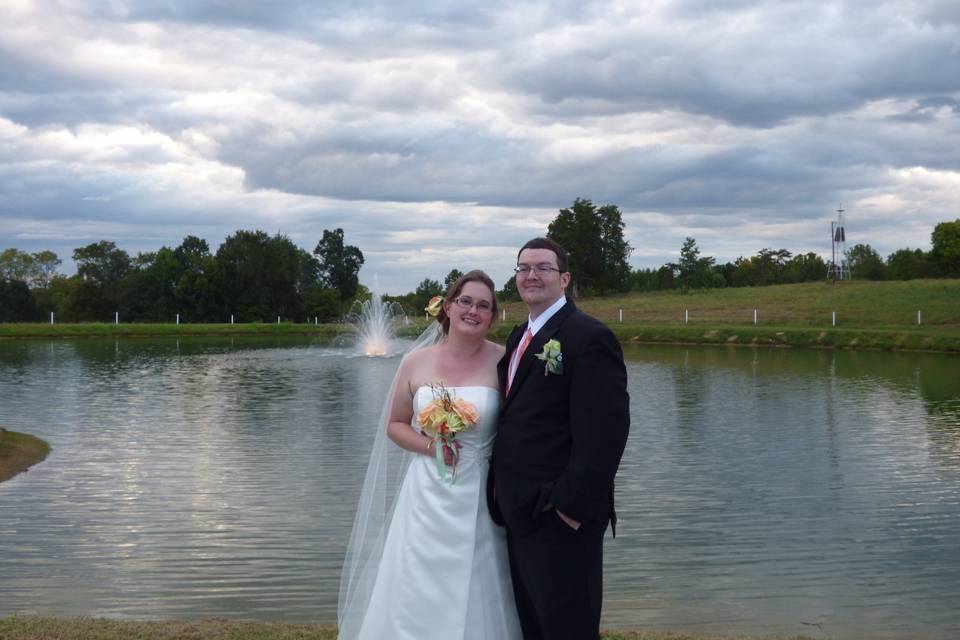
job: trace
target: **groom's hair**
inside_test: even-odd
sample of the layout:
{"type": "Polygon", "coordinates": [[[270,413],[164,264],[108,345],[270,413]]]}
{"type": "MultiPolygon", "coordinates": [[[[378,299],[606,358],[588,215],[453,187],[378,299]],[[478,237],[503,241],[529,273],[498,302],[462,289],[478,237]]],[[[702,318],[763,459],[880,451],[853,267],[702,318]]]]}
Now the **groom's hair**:
{"type": "MultiPolygon", "coordinates": [[[[471,271],[459,277],[448,289],[444,297],[444,302],[450,302],[459,295],[466,283],[471,282],[478,282],[484,285],[490,290],[491,294],[492,306],[491,310],[492,316],[491,323],[496,320],[496,315],[498,308],[496,294],[496,288],[492,279],[483,270],[471,270],[471,271]]],[[[441,324],[445,335],[449,332],[450,319],[442,308],[436,317],[437,322],[441,324]]]]}
{"type": "Polygon", "coordinates": [[[522,247],[518,253],[517,260],[519,263],[519,257],[522,252],[527,249],[547,249],[555,253],[557,260],[557,266],[561,272],[569,272],[569,261],[567,251],[560,245],[549,238],[543,237],[538,237],[530,240],[522,247]]]}

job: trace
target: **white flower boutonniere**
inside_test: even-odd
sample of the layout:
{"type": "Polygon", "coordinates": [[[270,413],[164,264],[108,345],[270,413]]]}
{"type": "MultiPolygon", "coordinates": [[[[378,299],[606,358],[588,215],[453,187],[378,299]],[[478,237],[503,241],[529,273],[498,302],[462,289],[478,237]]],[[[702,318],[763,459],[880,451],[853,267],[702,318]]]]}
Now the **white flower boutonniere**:
{"type": "Polygon", "coordinates": [[[544,346],[542,352],[536,355],[537,358],[545,362],[544,373],[545,377],[551,373],[559,375],[563,375],[563,357],[560,342],[554,339],[550,339],[544,346]]]}

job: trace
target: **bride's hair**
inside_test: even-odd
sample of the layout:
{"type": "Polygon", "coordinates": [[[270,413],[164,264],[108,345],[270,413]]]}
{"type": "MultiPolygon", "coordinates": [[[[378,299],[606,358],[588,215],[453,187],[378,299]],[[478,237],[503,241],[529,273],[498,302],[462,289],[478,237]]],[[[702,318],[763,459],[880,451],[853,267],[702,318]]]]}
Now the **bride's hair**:
{"type": "MultiPolygon", "coordinates": [[[[482,270],[472,270],[458,278],[448,289],[444,297],[444,304],[453,301],[460,293],[467,282],[478,282],[486,286],[491,291],[492,305],[492,313],[494,321],[498,309],[495,284],[489,276],[482,270]]],[[[436,317],[437,322],[442,326],[443,332],[446,335],[449,331],[450,319],[442,308],[436,317]]]]}

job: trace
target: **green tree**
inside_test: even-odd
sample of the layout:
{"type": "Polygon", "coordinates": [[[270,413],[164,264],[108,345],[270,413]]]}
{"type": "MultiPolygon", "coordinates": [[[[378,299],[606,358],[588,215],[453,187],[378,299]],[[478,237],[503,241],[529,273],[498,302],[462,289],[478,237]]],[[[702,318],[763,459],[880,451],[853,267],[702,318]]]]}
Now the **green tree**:
{"type": "Polygon", "coordinates": [[[26,281],[16,279],[0,278],[0,322],[27,322],[39,319],[39,315],[32,295],[26,281]]]}
{"type": "Polygon", "coordinates": [[[723,281],[723,285],[717,285],[724,287],[730,287],[734,286],[734,274],[736,270],[736,264],[729,262],[727,262],[721,265],[714,265],[713,270],[715,279],[718,283],[721,278],[723,281]]]}
{"type": "Polygon", "coordinates": [[[271,287],[276,278],[274,277],[270,236],[262,231],[239,230],[225,239],[214,256],[213,285],[220,305],[221,317],[225,318],[233,315],[239,322],[271,322],[279,312],[273,308],[271,287]]]}
{"type": "Polygon", "coordinates": [[[847,251],[847,258],[850,268],[852,277],[856,279],[873,280],[883,280],[885,277],[885,266],[882,257],[868,244],[858,244],[847,251]]]}
{"type": "Polygon", "coordinates": [[[414,293],[414,298],[413,303],[417,313],[422,314],[424,309],[431,298],[437,295],[444,295],[445,291],[440,282],[429,278],[426,278],[419,283],[414,293]]]}
{"type": "Polygon", "coordinates": [[[741,287],[754,286],[757,284],[756,265],[757,260],[754,258],[745,258],[741,256],[736,259],[734,263],[734,268],[731,279],[731,286],[736,287],[741,287]]]}
{"type": "Polygon", "coordinates": [[[767,285],[780,283],[782,279],[782,275],[784,268],[791,257],[791,252],[785,249],[774,250],[765,248],[759,251],[756,257],[756,284],[761,285],[767,285]]]}
{"type": "Polygon", "coordinates": [[[315,286],[310,288],[305,292],[304,299],[305,310],[308,316],[318,318],[320,322],[328,322],[337,320],[341,317],[340,310],[341,303],[338,290],[330,288],[324,288],[319,286],[315,286]]]}
{"type": "Polygon", "coordinates": [[[714,279],[712,270],[714,263],[714,257],[700,257],[700,251],[694,238],[687,237],[680,251],[680,259],[678,264],[672,266],[678,274],[676,281],[677,285],[683,290],[709,288],[717,284],[714,279]]]}
{"type": "Polygon", "coordinates": [[[932,243],[932,260],[936,264],[941,275],[945,277],[960,277],[960,217],[952,222],[941,222],[936,225],[931,237],[932,243]]]}
{"type": "Polygon", "coordinates": [[[654,291],[659,289],[659,279],[657,271],[651,268],[639,268],[631,273],[630,282],[630,287],[631,291],[645,292],[648,291],[654,291]]]}
{"type": "Polygon", "coordinates": [[[624,292],[629,290],[629,279],[631,271],[628,261],[629,256],[632,252],[632,248],[624,237],[624,225],[621,212],[616,205],[609,204],[601,207],[596,211],[600,221],[601,260],[602,268],[599,288],[602,296],[607,290],[624,292]]]}
{"type": "Polygon", "coordinates": [[[268,244],[268,260],[270,264],[267,273],[269,297],[269,303],[272,311],[271,318],[277,315],[290,319],[304,319],[304,308],[302,294],[305,288],[316,283],[303,281],[304,274],[310,272],[310,268],[305,268],[303,260],[310,256],[298,247],[285,236],[278,234],[271,238],[268,244]]]}
{"type": "Polygon", "coordinates": [[[121,306],[122,282],[132,266],[129,255],[112,242],[101,241],[75,249],[73,253],[73,258],[77,265],[77,276],[80,281],[77,287],[72,290],[72,295],[67,305],[71,318],[79,320],[89,320],[108,321],[113,318],[114,312],[119,311],[121,306]]]}
{"type": "Polygon", "coordinates": [[[48,287],[52,279],[57,273],[57,267],[62,263],[56,253],[46,250],[30,254],[15,248],[9,248],[0,253],[0,279],[18,280],[26,283],[29,287],[42,289],[48,287]]]}
{"type": "Polygon", "coordinates": [[[887,257],[887,277],[892,280],[909,280],[927,277],[930,272],[929,255],[920,249],[913,250],[906,248],[895,251],[887,257]]]}
{"type": "Polygon", "coordinates": [[[133,267],[124,280],[121,310],[121,315],[132,321],[172,322],[179,310],[176,293],[176,288],[182,269],[174,251],[167,247],[161,247],[157,252],[141,253],[132,261],[133,267]]]}
{"type": "Polygon", "coordinates": [[[207,241],[195,236],[187,236],[173,252],[180,269],[175,292],[177,307],[185,321],[194,322],[217,320],[222,321],[222,309],[218,314],[218,308],[222,307],[215,298],[215,293],[211,284],[214,262],[207,241]]]}
{"type": "Polygon", "coordinates": [[[57,275],[52,278],[47,287],[35,289],[33,293],[38,310],[45,317],[51,312],[55,312],[57,320],[70,321],[80,319],[72,314],[70,305],[75,296],[75,291],[81,283],[78,276],[69,277],[61,275],[57,275]]]}
{"type": "Polygon", "coordinates": [[[520,299],[515,277],[510,277],[504,284],[502,289],[496,293],[500,302],[519,301],[520,299]]]}
{"type": "Polygon", "coordinates": [[[782,273],[782,282],[789,283],[811,282],[825,280],[828,272],[828,267],[824,260],[818,255],[812,252],[802,254],[798,254],[794,256],[784,265],[782,273]]]}
{"type": "Polygon", "coordinates": [[[668,265],[663,265],[657,272],[657,277],[658,289],[663,290],[673,290],[676,286],[674,269],[668,265]]]}
{"type": "Polygon", "coordinates": [[[572,278],[580,294],[588,295],[594,292],[604,295],[609,291],[629,289],[630,269],[627,260],[632,249],[623,236],[624,226],[621,213],[615,205],[605,205],[598,210],[590,200],[577,198],[570,208],[560,210],[557,216],[548,226],[547,235],[566,249],[569,253],[572,278]]]}
{"type": "Polygon", "coordinates": [[[0,255],[0,279],[27,283],[30,279],[33,272],[33,257],[28,253],[22,251],[16,248],[7,248],[0,255]]]}
{"type": "Polygon", "coordinates": [[[363,254],[358,247],[344,244],[344,233],[342,229],[338,228],[333,231],[325,230],[313,253],[320,261],[320,274],[326,286],[339,291],[341,301],[345,301],[353,297],[356,293],[359,282],[358,275],[360,269],[364,262],[363,254]]]}
{"type": "Polygon", "coordinates": [[[454,267],[447,275],[444,279],[443,286],[444,293],[461,277],[465,274],[459,270],[454,267]]]}

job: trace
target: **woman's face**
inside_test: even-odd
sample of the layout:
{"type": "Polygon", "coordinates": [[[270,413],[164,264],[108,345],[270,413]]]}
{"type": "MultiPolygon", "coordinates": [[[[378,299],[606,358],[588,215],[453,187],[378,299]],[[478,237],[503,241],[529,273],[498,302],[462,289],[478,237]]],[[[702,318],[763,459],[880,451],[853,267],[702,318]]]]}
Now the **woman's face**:
{"type": "Polygon", "coordinates": [[[487,286],[480,282],[471,281],[464,284],[459,293],[454,299],[444,304],[445,311],[450,320],[450,330],[468,334],[477,333],[485,334],[492,324],[494,312],[493,307],[493,294],[487,286]]]}

